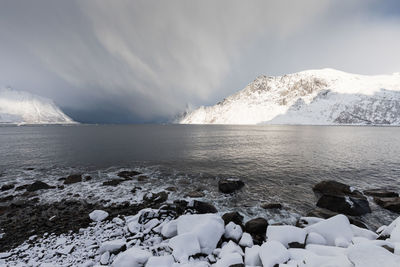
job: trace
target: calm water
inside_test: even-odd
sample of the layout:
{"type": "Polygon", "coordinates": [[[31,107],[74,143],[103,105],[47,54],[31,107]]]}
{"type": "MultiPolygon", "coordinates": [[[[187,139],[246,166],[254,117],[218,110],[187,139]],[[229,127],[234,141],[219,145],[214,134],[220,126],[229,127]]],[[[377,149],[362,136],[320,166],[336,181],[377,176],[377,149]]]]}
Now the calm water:
{"type": "MultiPolygon", "coordinates": [[[[316,201],[311,189],[313,184],[325,179],[335,179],[362,189],[378,187],[387,187],[400,191],[400,128],[394,127],[270,126],[208,126],[162,125],[132,125],[128,126],[110,125],[103,126],[89,125],[74,126],[8,127],[0,127],[0,173],[3,173],[0,182],[16,179],[34,179],[49,177],[55,173],[71,172],[77,170],[89,173],[111,172],[119,168],[144,168],[153,172],[157,177],[157,186],[175,184],[188,191],[200,187],[208,192],[210,198],[216,201],[223,201],[227,208],[247,208],[257,206],[263,201],[285,203],[292,212],[303,213],[314,206],[316,201]],[[246,188],[233,197],[224,198],[216,191],[217,180],[222,177],[237,177],[246,182],[246,188]],[[32,174],[23,169],[33,167],[37,170],[32,174]]],[[[366,217],[373,222],[385,222],[395,216],[373,205],[374,214],[366,217]]]]}

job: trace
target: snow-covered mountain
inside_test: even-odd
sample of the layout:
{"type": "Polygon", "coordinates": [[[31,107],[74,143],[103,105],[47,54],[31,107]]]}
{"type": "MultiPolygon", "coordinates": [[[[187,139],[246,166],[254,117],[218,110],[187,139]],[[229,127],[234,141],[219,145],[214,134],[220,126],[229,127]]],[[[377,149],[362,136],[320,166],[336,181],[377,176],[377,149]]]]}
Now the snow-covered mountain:
{"type": "Polygon", "coordinates": [[[276,77],[260,76],[242,90],[235,94],[228,97],[214,106],[206,107],[201,107],[191,112],[186,112],[178,122],[184,124],[295,124],[325,125],[336,124],[377,124],[400,125],[400,74],[368,76],[347,73],[331,69],[322,69],[320,70],[310,70],[276,77]]]}
{"type": "Polygon", "coordinates": [[[71,118],[66,115],[49,99],[38,96],[27,92],[14,90],[9,88],[0,88],[0,124],[68,124],[75,123],[71,118]]]}

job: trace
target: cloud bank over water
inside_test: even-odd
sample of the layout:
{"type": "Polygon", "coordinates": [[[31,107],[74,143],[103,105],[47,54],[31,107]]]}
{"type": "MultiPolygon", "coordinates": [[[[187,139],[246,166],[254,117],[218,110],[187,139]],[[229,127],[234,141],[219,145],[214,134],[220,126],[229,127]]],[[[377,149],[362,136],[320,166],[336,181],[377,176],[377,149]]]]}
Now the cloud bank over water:
{"type": "Polygon", "coordinates": [[[242,88],[260,74],[276,75],[308,69],[330,67],[352,72],[367,74],[388,73],[400,71],[400,35],[399,6],[395,1],[352,1],[340,2],[331,0],[283,1],[132,1],[68,1],[60,2],[39,0],[34,2],[10,1],[4,0],[0,4],[0,83],[51,98],[76,120],[91,122],[147,122],[167,120],[185,109],[186,105],[212,104],[242,88]]]}

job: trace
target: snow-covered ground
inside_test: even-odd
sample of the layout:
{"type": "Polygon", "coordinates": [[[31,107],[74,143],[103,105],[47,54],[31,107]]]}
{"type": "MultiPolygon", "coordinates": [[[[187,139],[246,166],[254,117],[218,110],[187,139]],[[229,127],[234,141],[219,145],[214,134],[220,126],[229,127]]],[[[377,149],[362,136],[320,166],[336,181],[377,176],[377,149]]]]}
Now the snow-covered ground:
{"type": "Polygon", "coordinates": [[[0,124],[68,124],[75,123],[71,118],[66,115],[49,99],[38,96],[27,92],[14,90],[9,88],[0,88],[0,124]]]}
{"type": "Polygon", "coordinates": [[[382,226],[376,233],[350,224],[345,215],[339,215],[326,219],[304,217],[300,219],[299,227],[288,225],[269,225],[264,234],[265,241],[256,246],[250,234],[245,232],[248,226],[241,227],[233,222],[225,222],[218,214],[186,214],[175,218],[165,205],[159,209],[145,209],[133,216],[125,216],[110,218],[102,211],[94,211],[90,216],[93,220],[92,225],[73,234],[54,235],[50,233],[43,236],[33,236],[27,241],[11,251],[0,253],[0,265],[9,266],[97,266],[134,267],[138,266],[155,267],[190,266],[205,267],[209,266],[224,267],[243,264],[247,266],[286,266],[319,267],[323,266],[350,267],[373,267],[380,266],[393,267],[400,266],[400,217],[387,226],[382,226]]]}
{"type": "Polygon", "coordinates": [[[244,89],[213,106],[207,107],[201,107],[191,112],[186,113],[178,122],[184,124],[258,124],[262,123],[273,124],[299,124],[320,125],[343,124],[355,124],[359,125],[370,124],[400,125],[400,74],[368,76],[347,73],[331,69],[323,69],[319,70],[311,70],[276,77],[260,76],[244,89]]]}

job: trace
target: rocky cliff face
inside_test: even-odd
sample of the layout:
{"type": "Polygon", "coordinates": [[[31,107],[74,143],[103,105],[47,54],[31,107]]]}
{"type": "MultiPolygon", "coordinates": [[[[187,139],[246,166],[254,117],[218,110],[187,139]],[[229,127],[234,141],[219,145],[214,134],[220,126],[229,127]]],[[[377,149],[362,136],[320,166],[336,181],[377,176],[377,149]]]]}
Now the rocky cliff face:
{"type": "Polygon", "coordinates": [[[297,73],[274,77],[261,76],[237,93],[210,107],[201,107],[184,115],[178,122],[185,124],[295,124],[328,125],[333,124],[381,124],[400,125],[400,74],[372,76],[351,74],[330,69],[304,71],[297,73]]]}

